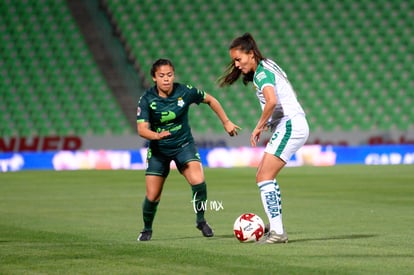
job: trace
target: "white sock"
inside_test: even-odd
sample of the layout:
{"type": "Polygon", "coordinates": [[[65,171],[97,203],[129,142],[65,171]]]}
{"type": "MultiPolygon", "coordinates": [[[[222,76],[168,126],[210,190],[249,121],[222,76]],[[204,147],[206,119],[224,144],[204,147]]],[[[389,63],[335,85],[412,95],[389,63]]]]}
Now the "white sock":
{"type": "Polygon", "coordinates": [[[273,230],[278,234],[283,234],[284,230],[283,228],[282,217],[281,200],[281,196],[279,186],[276,180],[267,180],[269,181],[264,181],[257,183],[260,191],[261,198],[265,213],[266,213],[269,220],[270,226],[270,231],[273,230]]]}

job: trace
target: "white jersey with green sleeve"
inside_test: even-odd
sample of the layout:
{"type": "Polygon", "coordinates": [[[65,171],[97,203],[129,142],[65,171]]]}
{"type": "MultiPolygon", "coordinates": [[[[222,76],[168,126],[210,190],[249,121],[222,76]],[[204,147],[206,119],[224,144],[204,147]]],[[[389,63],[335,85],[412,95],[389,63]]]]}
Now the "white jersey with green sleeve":
{"type": "Polygon", "coordinates": [[[272,116],[269,120],[269,126],[274,127],[283,119],[289,119],[299,114],[304,115],[306,114],[297,99],[296,94],[285,73],[275,62],[269,59],[264,59],[259,63],[254,75],[253,82],[256,89],[256,94],[259,100],[262,110],[263,110],[265,103],[263,92],[264,87],[269,86],[273,86],[277,99],[277,106],[276,106],[272,116]]]}

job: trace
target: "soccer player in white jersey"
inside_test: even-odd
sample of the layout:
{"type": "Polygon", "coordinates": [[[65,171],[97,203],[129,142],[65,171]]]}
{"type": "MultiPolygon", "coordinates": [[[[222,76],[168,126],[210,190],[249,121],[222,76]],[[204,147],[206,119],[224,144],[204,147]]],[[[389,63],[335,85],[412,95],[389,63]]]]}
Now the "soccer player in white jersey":
{"type": "Polygon", "coordinates": [[[251,146],[256,146],[262,132],[269,129],[274,133],[266,146],[265,151],[257,169],[256,182],[259,188],[263,206],[269,220],[269,231],[260,243],[288,243],[288,237],[282,222],[281,193],[276,177],[295,152],[305,144],[309,134],[309,129],[304,111],[297,99],[295,92],[290,83],[285,72],[273,61],[264,57],[261,53],[254,39],[251,34],[247,33],[234,39],[229,48],[229,53],[232,60],[224,75],[219,80],[220,86],[232,85],[242,75],[244,85],[253,82],[262,110],[260,117],[250,137],[251,146]]]}

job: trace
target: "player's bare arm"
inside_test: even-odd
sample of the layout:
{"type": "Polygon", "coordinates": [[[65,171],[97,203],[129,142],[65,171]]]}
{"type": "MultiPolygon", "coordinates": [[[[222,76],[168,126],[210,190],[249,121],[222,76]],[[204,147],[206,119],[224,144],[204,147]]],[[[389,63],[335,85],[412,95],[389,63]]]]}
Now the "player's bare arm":
{"type": "Polygon", "coordinates": [[[263,90],[263,94],[266,102],[264,108],[257,124],[255,128],[252,133],[250,141],[252,146],[256,146],[257,142],[259,141],[261,132],[265,130],[266,130],[266,125],[273,112],[274,109],[277,104],[277,98],[274,92],[274,88],[270,86],[266,86],[263,90]]]}
{"type": "Polygon", "coordinates": [[[228,117],[221,105],[219,101],[214,97],[206,93],[206,96],[203,102],[209,105],[211,109],[215,112],[221,121],[227,133],[231,136],[237,135],[238,134],[238,130],[241,129],[241,128],[233,123],[228,117]]]}
{"type": "Polygon", "coordinates": [[[150,140],[160,140],[166,137],[171,135],[172,134],[168,131],[164,131],[158,132],[160,133],[151,130],[149,126],[151,125],[147,122],[141,122],[137,123],[137,130],[140,137],[150,140]]]}

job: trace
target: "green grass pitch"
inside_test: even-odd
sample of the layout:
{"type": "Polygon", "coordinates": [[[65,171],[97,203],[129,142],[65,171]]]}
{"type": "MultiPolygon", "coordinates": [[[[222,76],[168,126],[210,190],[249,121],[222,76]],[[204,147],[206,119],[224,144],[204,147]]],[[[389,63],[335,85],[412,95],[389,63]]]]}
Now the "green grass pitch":
{"type": "Polygon", "coordinates": [[[139,243],[135,239],[142,228],[141,205],[145,190],[143,171],[75,171],[71,172],[31,171],[0,174],[0,274],[257,274],[414,274],[414,166],[346,166],[285,168],[278,178],[282,192],[284,224],[289,235],[289,244],[278,245],[240,244],[233,235],[232,226],[237,216],[244,212],[254,212],[266,221],[255,182],[255,168],[223,169],[205,169],[209,200],[207,204],[206,218],[215,230],[215,238],[204,238],[195,227],[195,216],[191,202],[191,190],[183,178],[176,170],[172,170],[165,186],[154,225],[153,239],[149,242],[139,243]]]}

